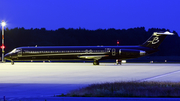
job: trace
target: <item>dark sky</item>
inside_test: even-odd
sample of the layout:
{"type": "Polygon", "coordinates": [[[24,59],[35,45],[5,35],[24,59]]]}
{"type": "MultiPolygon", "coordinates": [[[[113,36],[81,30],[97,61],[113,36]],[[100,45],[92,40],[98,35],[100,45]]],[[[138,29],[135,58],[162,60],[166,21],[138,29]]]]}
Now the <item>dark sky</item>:
{"type": "Polygon", "coordinates": [[[146,29],[151,28],[165,28],[171,31],[176,30],[180,35],[180,0],[0,0],[0,20],[5,20],[8,28],[23,27],[26,29],[35,28],[40,28],[44,27],[48,30],[55,30],[62,27],[67,28],[79,28],[79,27],[87,29],[92,29],[94,30],[99,28],[106,29],[111,28],[120,29],[124,29],[138,27],[145,27],[146,29]]]}

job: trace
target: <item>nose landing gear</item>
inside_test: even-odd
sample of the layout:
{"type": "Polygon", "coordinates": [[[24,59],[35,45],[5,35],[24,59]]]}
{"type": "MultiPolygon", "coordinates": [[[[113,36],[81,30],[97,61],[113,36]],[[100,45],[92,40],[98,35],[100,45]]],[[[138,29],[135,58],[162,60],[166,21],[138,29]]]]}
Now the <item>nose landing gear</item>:
{"type": "Polygon", "coordinates": [[[11,65],[14,65],[14,60],[11,60],[11,65]]]}

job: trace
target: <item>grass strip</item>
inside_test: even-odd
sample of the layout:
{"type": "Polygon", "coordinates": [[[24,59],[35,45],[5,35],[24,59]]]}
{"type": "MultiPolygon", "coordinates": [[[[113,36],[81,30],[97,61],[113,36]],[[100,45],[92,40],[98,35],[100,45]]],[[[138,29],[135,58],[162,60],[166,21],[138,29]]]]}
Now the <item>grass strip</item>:
{"type": "Polygon", "coordinates": [[[63,96],[74,97],[180,97],[180,82],[158,82],[150,81],[140,82],[132,81],[124,82],[126,81],[122,81],[120,82],[106,83],[92,84],[86,87],[71,91],[65,95],[64,94],[60,95],[56,95],[59,97],[63,96]]]}

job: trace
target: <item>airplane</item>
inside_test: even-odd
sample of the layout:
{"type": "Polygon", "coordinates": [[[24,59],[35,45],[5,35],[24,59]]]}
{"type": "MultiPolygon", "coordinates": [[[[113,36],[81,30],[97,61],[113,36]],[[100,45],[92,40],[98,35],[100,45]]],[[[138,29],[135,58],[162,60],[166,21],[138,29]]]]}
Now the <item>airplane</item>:
{"type": "Polygon", "coordinates": [[[165,32],[154,32],[150,38],[145,42],[141,45],[133,46],[45,46],[25,47],[20,47],[16,48],[10,52],[5,55],[5,59],[8,60],[10,60],[12,65],[14,64],[14,61],[37,61],[41,60],[43,61],[50,60],[48,61],[55,60],[80,60],[78,59],[85,60],[94,60],[93,65],[99,65],[99,61],[101,60],[112,59],[116,59],[118,60],[118,64],[121,64],[121,61],[124,60],[141,57],[144,56],[151,54],[158,51],[159,50],[158,47],[163,41],[166,37],[168,35],[172,35],[174,34],[167,31],[165,32]]]}

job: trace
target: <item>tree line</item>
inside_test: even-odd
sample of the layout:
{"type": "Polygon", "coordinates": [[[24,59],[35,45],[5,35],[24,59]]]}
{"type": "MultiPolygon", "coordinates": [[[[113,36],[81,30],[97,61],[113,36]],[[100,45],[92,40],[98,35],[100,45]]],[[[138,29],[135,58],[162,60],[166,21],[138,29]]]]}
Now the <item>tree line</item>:
{"type": "MultiPolygon", "coordinates": [[[[146,31],[144,27],[137,27],[139,28],[119,29],[113,29],[115,28],[105,29],[89,30],[82,28],[75,29],[73,28],[66,29],[64,28],[60,28],[56,30],[46,30],[45,28],[37,29],[30,28],[32,29],[17,28],[11,29],[6,28],[5,31],[5,44],[6,48],[5,49],[5,53],[9,52],[10,51],[15,48],[23,46],[75,46],[103,46],[116,45],[117,40],[119,40],[119,45],[139,45],[145,42],[153,33],[154,32],[164,31],[168,31],[168,29],[151,28],[146,31]]],[[[167,36],[163,43],[159,46],[160,51],[156,53],[151,55],[152,56],[180,56],[180,38],[177,33],[177,32],[173,31],[174,35],[172,36],[167,36]]]]}

